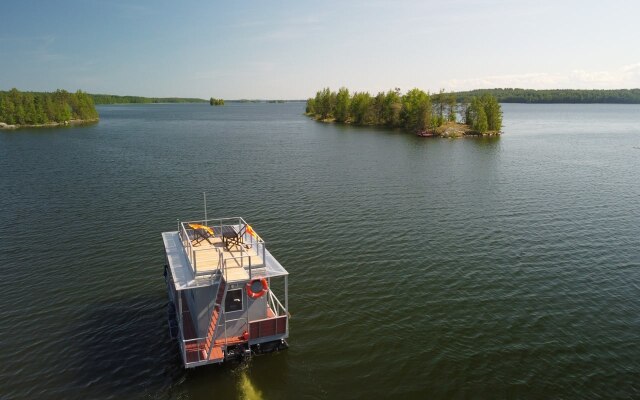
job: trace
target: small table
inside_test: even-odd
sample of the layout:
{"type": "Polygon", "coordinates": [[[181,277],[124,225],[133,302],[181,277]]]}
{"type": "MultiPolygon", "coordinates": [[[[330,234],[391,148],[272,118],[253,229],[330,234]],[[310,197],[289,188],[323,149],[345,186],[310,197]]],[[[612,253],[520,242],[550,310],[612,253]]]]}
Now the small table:
{"type": "Polygon", "coordinates": [[[235,230],[232,226],[226,225],[222,225],[222,237],[223,243],[228,250],[231,244],[236,245],[241,245],[243,242],[243,235],[235,230]]]}

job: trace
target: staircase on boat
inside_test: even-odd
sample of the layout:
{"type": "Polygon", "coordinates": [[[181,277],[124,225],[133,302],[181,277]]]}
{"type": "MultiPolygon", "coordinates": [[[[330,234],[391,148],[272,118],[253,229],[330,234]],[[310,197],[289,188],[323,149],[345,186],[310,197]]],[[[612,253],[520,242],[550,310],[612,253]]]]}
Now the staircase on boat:
{"type": "Polygon", "coordinates": [[[215,336],[222,308],[220,307],[225,294],[226,286],[224,279],[222,277],[220,280],[213,310],[211,314],[210,321],[205,342],[204,350],[205,354],[204,355],[206,360],[215,360],[223,357],[222,347],[220,344],[216,344],[215,336]]]}

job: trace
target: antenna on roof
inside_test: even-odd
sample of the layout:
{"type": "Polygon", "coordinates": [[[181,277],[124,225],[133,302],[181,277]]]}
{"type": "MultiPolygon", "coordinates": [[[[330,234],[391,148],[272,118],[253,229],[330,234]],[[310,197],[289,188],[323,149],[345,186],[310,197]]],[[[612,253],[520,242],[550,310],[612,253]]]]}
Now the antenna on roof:
{"type": "Polygon", "coordinates": [[[203,192],[204,202],[204,210],[205,222],[205,226],[207,223],[207,208],[206,195],[206,191],[203,192]]]}

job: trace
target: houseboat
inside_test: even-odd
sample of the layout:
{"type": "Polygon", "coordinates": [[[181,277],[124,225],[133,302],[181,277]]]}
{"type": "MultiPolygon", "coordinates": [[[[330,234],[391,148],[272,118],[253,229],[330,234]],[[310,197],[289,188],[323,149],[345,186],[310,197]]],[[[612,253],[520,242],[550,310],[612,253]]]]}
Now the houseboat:
{"type": "Polygon", "coordinates": [[[168,311],[169,328],[171,336],[177,339],[184,367],[189,368],[241,358],[257,354],[286,349],[289,331],[288,288],[288,273],[267,249],[264,241],[252,227],[241,217],[232,217],[183,222],[178,221],[177,230],[162,233],[166,258],[164,274],[169,298],[168,311]],[[282,303],[275,294],[281,295],[282,303]]]}

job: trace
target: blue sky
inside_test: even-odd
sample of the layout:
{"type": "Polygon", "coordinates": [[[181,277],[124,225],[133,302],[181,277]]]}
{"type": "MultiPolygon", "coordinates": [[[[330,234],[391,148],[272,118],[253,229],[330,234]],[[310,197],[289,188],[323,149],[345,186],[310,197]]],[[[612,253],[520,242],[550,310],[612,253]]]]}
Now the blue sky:
{"type": "Polygon", "coordinates": [[[416,87],[430,91],[501,87],[549,88],[640,88],[640,22],[640,1],[488,1],[484,0],[394,1],[159,1],[113,0],[55,1],[3,0],[0,4],[0,89],[51,90],[58,88],[124,95],[280,99],[300,99],[312,96],[319,88],[345,86],[353,90],[379,91],[399,87],[404,91],[416,87]]]}

